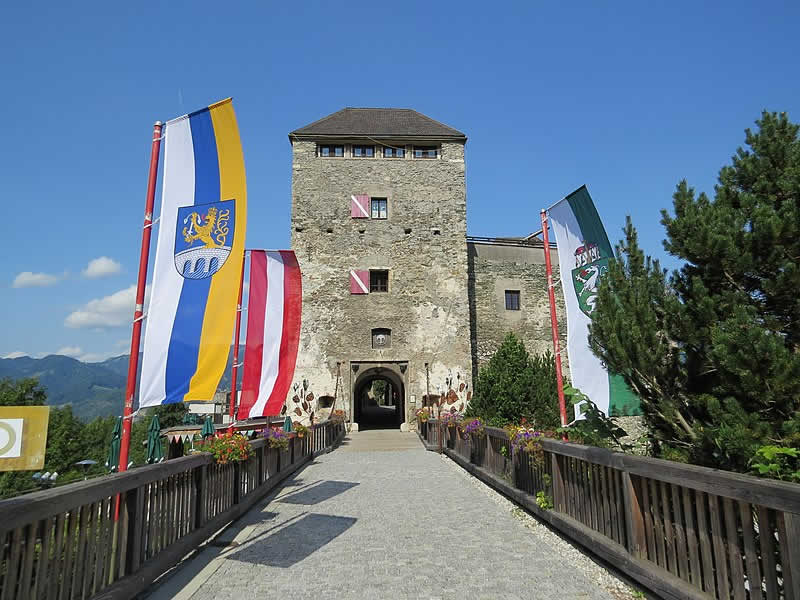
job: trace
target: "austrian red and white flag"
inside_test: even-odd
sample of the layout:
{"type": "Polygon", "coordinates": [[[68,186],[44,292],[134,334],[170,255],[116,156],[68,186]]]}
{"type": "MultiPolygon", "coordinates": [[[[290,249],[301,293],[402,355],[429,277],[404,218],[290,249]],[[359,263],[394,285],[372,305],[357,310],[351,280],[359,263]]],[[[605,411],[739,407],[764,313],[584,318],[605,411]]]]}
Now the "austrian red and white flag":
{"type": "Polygon", "coordinates": [[[302,298],[301,273],[294,251],[273,251],[253,250],[251,254],[246,344],[242,388],[239,410],[239,419],[278,415],[286,398],[292,382],[296,363],[300,330],[302,298]]]}

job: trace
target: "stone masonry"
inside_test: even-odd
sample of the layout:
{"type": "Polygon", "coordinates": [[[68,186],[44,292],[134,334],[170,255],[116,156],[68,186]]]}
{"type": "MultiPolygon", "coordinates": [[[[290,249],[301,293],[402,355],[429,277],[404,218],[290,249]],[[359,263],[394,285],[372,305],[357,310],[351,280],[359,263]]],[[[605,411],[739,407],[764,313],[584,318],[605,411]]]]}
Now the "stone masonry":
{"type": "MultiPolygon", "coordinates": [[[[553,349],[543,244],[539,243],[524,245],[512,240],[477,241],[469,240],[468,245],[469,295],[471,320],[473,375],[489,360],[509,332],[513,332],[521,338],[530,354],[542,354],[553,349]],[[520,310],[507,310],[505,304],[505,290],[520,291],[520,310]]],[[[566,327],[563,296],[557,288],[556,303],[561,347],[566,347],[566,327]]],[[[557,253],[551,249],[554,282],[558,282],[559,274],[557,253]]]]}
{"type": "Polygon", "coordinates": [[[292,196],[291,245],[297,256],[303,276],[303,316],[295,380],[307,379],[316,396],[336,396],[336,407],[345,409],[352,420],[356,390],[371,377],[387,376],[400,391],[400,422],[410,423],[428,390],[433,395],[446,392],[448,377],[459,396],[454,408],[462,405],[471,387],[472,376],[510,329],[519,332],[531,352],[544,351],[551,342],[542,246],[503,246],[467,242],[464,134],[408,109],[345,109],[289,134],[292,145],[292,196]],[[351,271],[388,270],[388,292],[351,293],[351,271]],[[356,197],[386,198],[386,218],[353,218],[352,203],[356,197]],[[520,289],[522,296],[521,311],[504,310],[504,289],[520,289]],[[372,347],[375,329],[390,330],[390,342],[383,347],[372,347]],[[414,148],[436,148],[434,158],[414,157],[414,148]],[[384,155],[384,147],[405,149],[403,157],[391,158],[384,155]],[[356,146],[373,148],[372,157],[356,157],[356,146]]]}

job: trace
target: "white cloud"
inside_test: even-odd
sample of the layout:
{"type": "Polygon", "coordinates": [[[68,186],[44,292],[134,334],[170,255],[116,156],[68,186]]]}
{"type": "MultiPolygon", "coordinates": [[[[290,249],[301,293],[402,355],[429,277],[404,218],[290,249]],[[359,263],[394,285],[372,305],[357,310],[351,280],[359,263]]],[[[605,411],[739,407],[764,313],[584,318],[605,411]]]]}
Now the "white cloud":
{"type": "Polygon", "coordinates": [[[130,323],[132,319],[136,294],[136,284],[108,296],[90,301],[82,308],[69,314],[65,321],[65,326],[72,328],[101,328],[122,326],[130,323]]]}
{"type": "Polygon", "coordinates": [[[9,359],[18,358],[20,357],[29,356],[26,352],[18,351],[14,351],[2,357],[3,358],[9,359]]]}
{"type": "Polygon", "coordinates": [[[57,350],[54,354],[59,355],[76,358],[83,353],[82,348],[75,346],[66,346],[57,350]]]}
{"type": "Polygon", "coordinates": [[[12,284],[12,288],[39,287],[49,286],[58,282],[61,278],[60,276],[44,273],[20,272],[15,278],[12,284]]]}
{"type": "Polygon", "coordinates": [[[105,277],[117,274],[121,272],[121,264],[106,256],[102,256],[92,260],[88,263],[87,268],[82,271],[85,278],[98,278],[105,277]]]}
{"type": "Polygon", "coordinates": [[[108,352],[96,353],[88,352],[76,358],[81,361],[86,363],[97,362],[101,362],[112,356],[115,356],[116,354],[112,352],[108,352]]]}

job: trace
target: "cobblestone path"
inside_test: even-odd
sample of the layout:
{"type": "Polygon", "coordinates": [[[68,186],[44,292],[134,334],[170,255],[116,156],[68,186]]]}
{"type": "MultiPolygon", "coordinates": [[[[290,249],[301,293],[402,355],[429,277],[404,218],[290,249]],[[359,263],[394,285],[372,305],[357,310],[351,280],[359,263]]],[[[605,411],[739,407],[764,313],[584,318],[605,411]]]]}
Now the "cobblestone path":
{"type": "Polygon", "coordinates": [[[335,451],[317,458],[220,536],[215,543],[184,564],[151,595],[151,600],[175,598],[196,600],[258,598],[373,599],[554,599],[612,599],[611,593],[564,563],[558,548],[533,535],[522,524],[435,453],[425,451],[415,434],[380,431],[354,433],[335,451]]]}

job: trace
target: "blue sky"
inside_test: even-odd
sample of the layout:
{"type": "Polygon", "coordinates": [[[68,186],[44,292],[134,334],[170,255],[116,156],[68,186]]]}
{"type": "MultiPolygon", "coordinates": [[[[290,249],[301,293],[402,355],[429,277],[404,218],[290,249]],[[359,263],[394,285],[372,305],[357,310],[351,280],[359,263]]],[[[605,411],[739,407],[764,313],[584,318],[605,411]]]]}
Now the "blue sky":
{"type": "Polygon", "coordinates": [[[2,232],[6,255],[0,266],[1,355],[61,353],[92,361],[127,352],[152,125],[233,95],[245,152],[249,194],[248,247],[288,247],[290,204],[290,148],[286,133],[346,106],[411,107],[467,133],[468,230],[471,235],[522,235],[538,229],[540,209],[587,183],[613,242],[618,240],[626,213],[632,216],[647,252],[663,257],[659,209],[670,206],[675,184],[683,177],[700,190],[712,191],[718,169],[729,159],[762,109],[786,111],[795,122],[800,120],[799,38],[800,6],[797,2],[472,3],[468,2],[196,2],[11,4],[5,7],[0,29],[1,106],[5,115],[0,156],[5,203],[2,232]]]}

